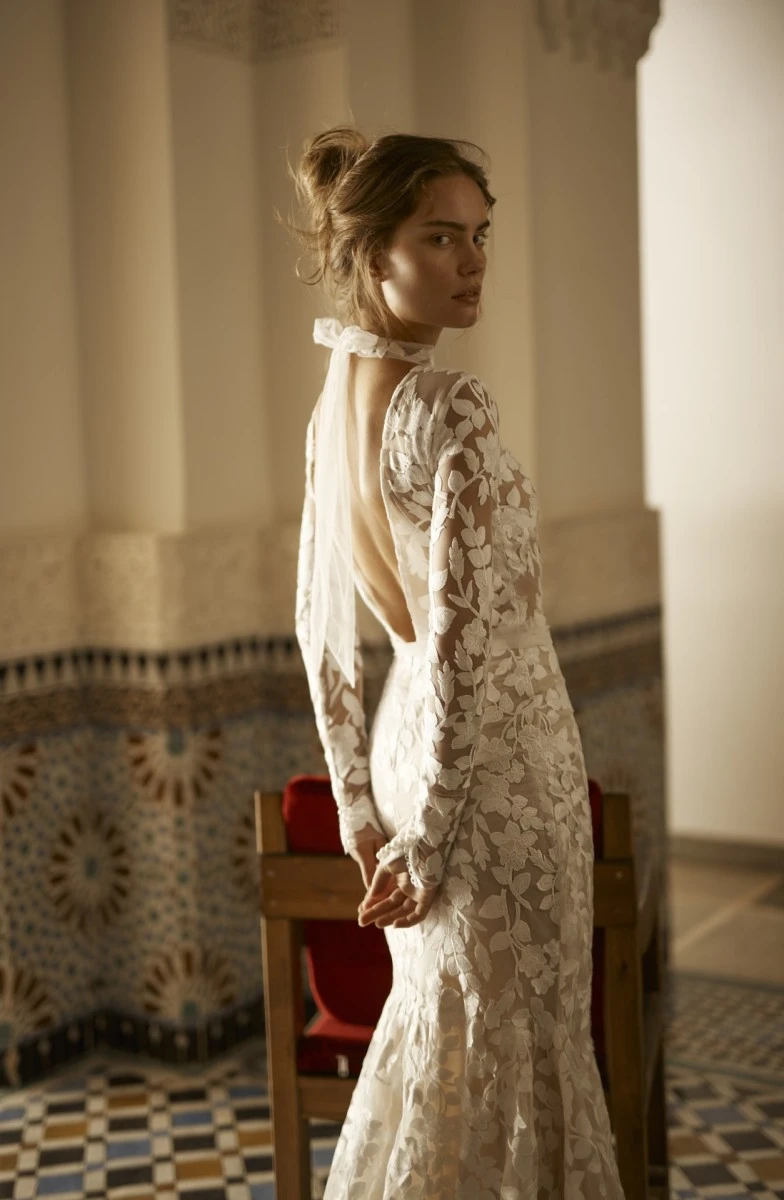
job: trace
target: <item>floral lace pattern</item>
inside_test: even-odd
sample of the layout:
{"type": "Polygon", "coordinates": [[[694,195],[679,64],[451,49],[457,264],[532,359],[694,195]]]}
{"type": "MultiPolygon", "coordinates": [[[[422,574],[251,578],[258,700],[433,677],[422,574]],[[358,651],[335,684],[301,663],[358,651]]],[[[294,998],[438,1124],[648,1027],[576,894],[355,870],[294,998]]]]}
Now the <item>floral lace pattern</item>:
{"type": "MultiPolygon", "coordinates": [[[[543,614],[535,489],[512,455],[500,446],[497,407],[480,381],[472,375],[423,366],[407,376],[390,401],[381,442],[382,489],[416,641],[408,645],[388,629],[396,652],[368,738],[362,708],[361,673],[353,693],[327,656],[311,692],[338,804],[345,849],[354,852],[357,832],[367,823],[390,839],[376,857],[383,863],[405,854],[414,880],[440,889],[425,921],[410,929],[385,929],[394,968],[394,983],[371,1041],[333,1159],[324,1200],[622,1200],[607,1111],[590,1033],[593,850],[586,773],[574,714],[543,614]]],[[[303,520],[298,601],[302,629],[307,607],[307,519],[303,520]]]]}

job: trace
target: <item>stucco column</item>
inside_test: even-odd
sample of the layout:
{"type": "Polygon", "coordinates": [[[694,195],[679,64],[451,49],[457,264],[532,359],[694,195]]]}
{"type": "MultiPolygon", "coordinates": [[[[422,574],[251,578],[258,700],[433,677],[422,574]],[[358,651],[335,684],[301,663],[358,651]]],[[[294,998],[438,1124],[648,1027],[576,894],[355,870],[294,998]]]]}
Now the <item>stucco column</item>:
{"type": "Polygon", "coordinates": [[[658,515],[645,506],[641,349],[636,65],[658,16],[658,4],[645,0],[564,6],[542,0],[525,8],[525,93],[528,154],[526,175],[531,219],[529,245],[532,277],[536,412],[536,459],[553,620],[570,622],[637,610],[659,603],[658,515]]]}
{"type": "Polygon", "coordinates": [[[79,301],[80,354],[91,524],[93,529],[179,531],[184,523],[184,470],[182,404],[179,363],[168,51],[165,5],[159,0],[141,0],[133,5],[107,4],[100,0],[71,0],[67,10],[77,282],[79,301]]]}

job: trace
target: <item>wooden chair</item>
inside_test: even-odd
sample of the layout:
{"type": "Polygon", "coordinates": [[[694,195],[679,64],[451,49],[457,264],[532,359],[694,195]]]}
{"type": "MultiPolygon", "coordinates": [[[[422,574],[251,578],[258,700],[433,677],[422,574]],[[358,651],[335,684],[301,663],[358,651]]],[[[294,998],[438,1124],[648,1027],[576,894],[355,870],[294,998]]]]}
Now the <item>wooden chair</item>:
{"type": "MultiPolygon", "coordinates": [[[[342,854],[328,778],[299,775],[290,781],[285,793],[255,794],[257,839],[261,876],[261,914],[267,1048],[277,1200],[311,1200],[309,1118],[343,1121],[385,991],[369,1002],[375,1016],[367,1009],[366,992],[379,989],[378,949],[381,944],[389,966],[386,993],[391,985],[391,965],[383,933],[374,926],[358,929],[356,911],[365,891],[357,863],[342,854]],[[358,978],[359,956],[336,965],[334,958],[357,935],[376,958],[376,975],[358,978]],[[299,824],[288,801],[297,788],[310,792],[310,816],[299,824]],[[318,1011],[312,1022],[306,1023],[302,965],[302,949],[318,1011]],[[328,951],[328,938],[318,936],[329,930],[343,933],[328,951]],[[351,1011],[324,1012],[339,1007],[344,996],[351,1011]]],[[[594,890],[594,987],[592,999],[592,1032],[616,1143],[616,1153],[626,1200],[645,1200],[652,1195],[669,1198],[663,1033],[664,1019],[662,943],[659,924],[661,867],[651,846],[633,838],[629,797],[623,793],[602,795],[597,783],[590,781],[595,847],[594,890]]]]}

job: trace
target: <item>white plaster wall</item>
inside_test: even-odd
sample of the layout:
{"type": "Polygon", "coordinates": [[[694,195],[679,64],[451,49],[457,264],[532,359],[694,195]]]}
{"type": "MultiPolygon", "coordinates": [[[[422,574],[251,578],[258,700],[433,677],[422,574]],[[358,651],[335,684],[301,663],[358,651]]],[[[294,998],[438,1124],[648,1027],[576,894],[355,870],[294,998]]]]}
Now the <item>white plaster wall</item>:
{"type": "Polygon", "coordinates": [[[93,529],[117,531],[182,532],[186,520],[184,447],[178,324],[168,40],[164,6],[160,0],[140,0],[132,5],[107,3],[103,0],[70,0],[67,6],[72,159],[81,364],[87,457],[86,474],[93,529]]]}
{"type": "Polygon", "coordinates": [[[189,530],[231,524],[263,524],[273,513],[269,460],[276,452],[269,447],[263,393],[260,226],[260,197],[257,162],[254,66],[248,62],[175,44],[170,49],[173,160],[186,475],[185,521],[189,530]]]}
{"type": "Polygon", "coordinates": [[[0,534],[15,535],[81,531],[87,519],[79,386],[71,220],[69,144],[64,49],[65,30],[61,0],[5,0],[0,6],[0,373],[0,534]]]}
{"type": "MultiPolygon", "coordinates": [[[[295,265],[302,252],[299,243],[273,218],[276,207],[286,219],[303,220],[295,202],[293,184],[286,172],[286,155],[295,167],[305,138],[318,131],[349,120],[346,80],[346,44],[328,43],[262,59],[257,68],[256,129],[260,185],[260,248],[262,281],[263,381],[267,428],[275,451],[270,455],[270,477],[279,521],[299,522],[304,494],[304,447],[306,427],[324,380],[329,352],[311,341],[314,318],[329,314],[319,287],[307,287],[295,277],[295,265]]],[[[303,258],[302,272],[308,274],[313,261],[303,258]]]]}
{"type": "MultiPolygon", "coordinates": [[[[589,63],[575,63],[566,47],[556,54],[543,51],[539,38],[529,37],[526,69],[531,149],[528,175],[532,198],[533,315],[537,361],[539,488],[543,514],[551,520],[641,507],[643,502],[641,390],[636,92],[633,81],[589,63]]],[[[525,6],[530,23],[533,6],[525,6]]]]}
{"type": "Polygon", "coordinates": [[[781,465],[784,442],[784,119],[784,6],[774,0],[670,0],[640,72],[640,152],[642,191],[645,406],[648,501],[662,508],[662,561],[667,693],[668,786],[672,832],[732,840],[784,843],[784,742],[780,733],[784,661],[784,472],[781,465]]]}

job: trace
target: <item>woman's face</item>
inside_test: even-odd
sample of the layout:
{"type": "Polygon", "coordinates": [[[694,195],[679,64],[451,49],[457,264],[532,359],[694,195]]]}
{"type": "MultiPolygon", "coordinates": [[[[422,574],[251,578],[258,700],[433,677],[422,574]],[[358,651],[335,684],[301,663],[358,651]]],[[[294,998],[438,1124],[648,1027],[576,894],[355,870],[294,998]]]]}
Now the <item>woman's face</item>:
{"type": "Polygon", "coordinates": [[[386,304],[405,330],[392,329],[393,336],[434,345],[443,328],[467,328],[476,324],[486,263],[485,243],[489,234],[488,208],[481,190],[473,180],[463,173],[431,180],[417,210],[398,227],[379,265],[381,288],[386,304]],[[465,292],[474,293],[471,299],[461,298],[465,292]]]}

